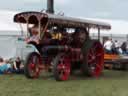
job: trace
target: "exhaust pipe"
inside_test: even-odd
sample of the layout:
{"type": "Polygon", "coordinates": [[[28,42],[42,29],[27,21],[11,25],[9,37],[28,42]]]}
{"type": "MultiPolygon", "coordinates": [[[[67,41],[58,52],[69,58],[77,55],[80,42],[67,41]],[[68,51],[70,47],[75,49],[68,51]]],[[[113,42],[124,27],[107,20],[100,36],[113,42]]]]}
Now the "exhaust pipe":
{"type": "Polygon", "coordinates": [[[49,13],[54,14],[54,0],[47,0],[47,13],[49,13]]]}

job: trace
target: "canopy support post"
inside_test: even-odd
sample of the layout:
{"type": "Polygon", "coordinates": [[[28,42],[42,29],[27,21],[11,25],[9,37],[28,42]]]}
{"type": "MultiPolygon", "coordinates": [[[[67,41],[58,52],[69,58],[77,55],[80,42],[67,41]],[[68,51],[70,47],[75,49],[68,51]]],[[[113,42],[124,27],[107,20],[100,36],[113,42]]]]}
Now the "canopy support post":
{"type": "Polygon", "coordinates": [[[98,39],[100,42],[100,28],[98,26],[98,39]]]}
{"type": "Polygon", "coordinates": [[[38,28],[39,34],[38,33],[39,37],[39,41],[41,38],[41,21],[39,19],[38,22],[39,20],[39,24],[38,28]]]}
{"type": "Polygon", "coordinates": [[[88,26],[87,28],[88,36],[90,36],[90,27],[88,26]]]}
{"type": "Polygon", "coordinates": [[[28,35],[29,29],[29,20],[27,18],[27,39],[29,35],[29,33],[28,35]]]}

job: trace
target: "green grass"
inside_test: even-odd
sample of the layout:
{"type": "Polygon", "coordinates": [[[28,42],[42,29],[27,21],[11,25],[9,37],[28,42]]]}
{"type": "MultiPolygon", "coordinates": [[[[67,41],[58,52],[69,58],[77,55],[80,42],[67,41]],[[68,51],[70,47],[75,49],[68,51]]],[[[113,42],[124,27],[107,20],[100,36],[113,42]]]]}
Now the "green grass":
{"type": "Polygon", "coordinates": [[[101,77],[97,79],[93,78],[89,78],[81,76],[71,76],[70,80],[63,82],[59,82],[55,81],[53,77],[49,75],[47,76],[42,76],[38,79],[33,80],[29,79],[28,79],[22,75],[17,75],[13,74],[7,75],[0,75],[0,96],[128,96],[128,72],[116,71],[108,71],[106,70],[101,77]]]}

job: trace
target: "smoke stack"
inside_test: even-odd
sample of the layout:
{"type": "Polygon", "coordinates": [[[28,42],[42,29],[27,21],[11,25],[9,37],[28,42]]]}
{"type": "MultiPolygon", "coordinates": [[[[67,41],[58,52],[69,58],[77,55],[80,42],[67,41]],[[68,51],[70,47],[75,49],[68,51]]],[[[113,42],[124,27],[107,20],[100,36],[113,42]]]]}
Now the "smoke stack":
{"type": "Polygon", "coordinates": [[[47,0],[47,12],[53,14],[54,14],[54,0],[47,0]]]}

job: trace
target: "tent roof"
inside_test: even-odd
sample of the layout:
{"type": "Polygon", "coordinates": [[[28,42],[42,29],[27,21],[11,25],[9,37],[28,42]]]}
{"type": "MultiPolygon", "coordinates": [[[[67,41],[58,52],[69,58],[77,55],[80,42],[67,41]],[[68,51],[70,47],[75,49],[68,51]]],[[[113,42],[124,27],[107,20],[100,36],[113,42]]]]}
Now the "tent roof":
{"type": "Polygon", "coordinates": [[[18,25],[18,24],[13,22],[13,18],[14,16],[17,12],[14,11],[0,10],[0,35],[18,35],[22,33],[20,33],[21,31],[20,25],[18,25]]]}

